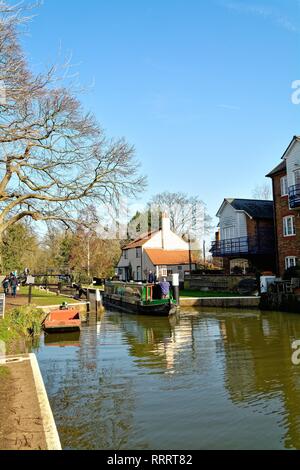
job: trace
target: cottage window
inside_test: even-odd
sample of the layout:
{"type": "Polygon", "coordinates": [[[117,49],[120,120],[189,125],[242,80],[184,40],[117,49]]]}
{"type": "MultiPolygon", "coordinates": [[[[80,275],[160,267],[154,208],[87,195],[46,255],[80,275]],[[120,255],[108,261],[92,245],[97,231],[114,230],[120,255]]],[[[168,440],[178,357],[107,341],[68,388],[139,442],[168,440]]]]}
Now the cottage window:
{"type": "Polygon", "coordinates": [[[285,176],[281,178],[281,194],[282,198],[283,196],[287,196],[288,194],[288,180],[287,176],[285,176]]]}
{"type": "Polygon", "coordinates": [[[124,251],[124,259],[127,260],[128,260],[128,251],[126,251],[128,250],[124,251]]]}
{"type": "Polygon", "coordinates": [[[167,277],[168,275],[168,268],[165,266],[161,266],[159,269],[159,276],[162,277],[167,277]]]}
{"type": "Polygon", "coordinates": [[[297,258],[295,257],[286,257],[285,261],[285,265],[286,269],[289,269],[297,266],[297,258]]]}
{"type": "Polygon", "coordinates": [[[136,248],[136,258],[141,258],[141,248],[136,248]]]}
{"type": "Polygon", "coordinates": [[[285,237],[291,236],[295,236],[296,235],[295,222],[295,217],[293,216],[288,216],[283,219],[283,232],[285,237]]]}

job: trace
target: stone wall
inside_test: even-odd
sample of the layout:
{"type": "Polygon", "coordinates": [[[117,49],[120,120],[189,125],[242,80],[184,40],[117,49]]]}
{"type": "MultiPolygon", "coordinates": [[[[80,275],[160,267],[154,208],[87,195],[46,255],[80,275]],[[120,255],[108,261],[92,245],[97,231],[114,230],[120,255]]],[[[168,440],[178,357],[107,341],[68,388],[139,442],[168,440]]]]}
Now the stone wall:
{"type": "Polygon", "coordinates": [[[260,302],[260,309],[264,311],[278,311],[294,313],[300,313],[300,296],[292,294],[274,293],[269,293],[267,294],[262,294],[260,302]]]}
{"type": "Polygon", "coordinates": [[[255,277],[235,276],[231,275],[226,276],[222,275],[221,276],[215,275],[211,276],[207,275],[193,275],[191,279],[185,279],[185,289],[208,291],[225,291],[234,292],[237,288],[241,281],[248,279],[252,279],[256,280],[255,277]]]}
{"type": "Polygon", "coordinates": [[[183,308],[203,307],[222,308],[227,308],[250,309],[259,309],[260,299],[259,297],[228,297],[224,298],[180,298],[180,307],[183,308]]]}

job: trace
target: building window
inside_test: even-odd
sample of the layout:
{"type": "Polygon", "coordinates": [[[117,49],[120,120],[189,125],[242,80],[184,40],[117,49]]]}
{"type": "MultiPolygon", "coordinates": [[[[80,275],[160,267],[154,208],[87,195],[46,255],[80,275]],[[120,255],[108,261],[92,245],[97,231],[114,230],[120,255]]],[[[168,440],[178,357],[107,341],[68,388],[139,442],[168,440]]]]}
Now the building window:
{"type": "Polygon", "coordinates": [[[178,271],[182,271],[183,269],[183,267],[182,266],[178,266],[178,271]]]}
{"type": "Polygon", "coordinates": [[[297,258],[295,257],[286,257],[285,261],[285,265],[286,269],[289,269],[297,266],[297,258]]]}
{"type": "Polygon", "coordinates": [[[295,217],[293,216],[288,216],[283,219],[283,232],[285,237],[292,236],[296,235],[295,222],[295,217]]]}
{"type": "Polygon", "coordinates": [[[143,280],[141,278],[141,268],[139,265],[137,268],[137,279],[135,280],[139,281],[143,280]]]}
{"type": "Polygon", "coordinates": [[[128,260],[128,251],[126,251],[128,250],[124,251],[124,259],[127,260],[128,260]]]}
{"type": "Polygon", "coordinates": [[[281,194],[282,198],[283,196],[287,196],[288,194],[288,181],[287,176],[285,176],[281,178],[281,194]]]}
{"type": "Polygon", "coordinates": [[[294,181],[295,185],[300,185],[300,169],[298,169],[294,171],[294,181]]]}
{"type": "Polygon", "coordinates": [[[236,233],[235,231],[235,227],[233,226],[229,227],[227,227],[223,228],[223,234],[222,239],[225,240],[230,240],[234,238],[235,238],[236,233]]]}
{"type": "Polygon", "coordinates": [[[136,248],[136,258],[141,258],[141,248],[136,248]]]}
{"type": "Polygon", "coordinates": [[[250,267],[249,262],[248,260],[240,259],[230,260],[230,274],[233,275],[246,275],[249,270],[250,267]]]}
{"type": "Polygon", "coordinates": [[[159,269],[159,277],[168,277],[168,268],[165,266],[161,266],[159,269]]]}

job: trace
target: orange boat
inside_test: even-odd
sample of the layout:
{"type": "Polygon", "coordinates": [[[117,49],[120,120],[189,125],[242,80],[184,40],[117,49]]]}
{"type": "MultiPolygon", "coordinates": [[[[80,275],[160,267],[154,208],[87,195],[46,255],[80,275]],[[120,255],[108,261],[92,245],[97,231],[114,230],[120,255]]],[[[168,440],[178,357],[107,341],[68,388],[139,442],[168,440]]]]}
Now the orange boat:
{"type": "Polygon", "coordinates": [[[56,333],[73,332],[80,331],[81,325],[80,313],[77,309],[73,308],[68,308],[62,307],[58,310],[55,310],[49,314],[44,323],[44,328],[45,332],[50,333],[56,333]]]}

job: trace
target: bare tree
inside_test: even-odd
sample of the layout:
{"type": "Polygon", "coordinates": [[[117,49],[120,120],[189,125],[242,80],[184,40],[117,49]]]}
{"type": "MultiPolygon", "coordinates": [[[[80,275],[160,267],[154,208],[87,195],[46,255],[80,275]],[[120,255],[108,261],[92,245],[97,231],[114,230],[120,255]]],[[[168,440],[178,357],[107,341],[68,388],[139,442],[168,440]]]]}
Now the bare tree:
{"type": "Polygon", "coordinates": [[[37,221],[60,221],[68,225],[77,224],[85,208],[91,204],[112,203],[123,195],[130,196],[144,189],[145,179],[139,175],[138,166],[134,156],[134,149],[123,139],[114,141],[107,138],[93,116],[84,112],[75,92],[65,86],[63,81],[59,81],[56,66],[44,75],[35,76],[31,73],[20,45],[20,26],[29,19],[20,6],[12,6],[0,0],[0,84],[5,85],[5,99],[0,100],[0,243],[5,231],[11,226],[21,220],[26,219],[37,221]]]}
{"type": "Polygon", "coordinates": [[[169,215],[171,224],[171,229],[180,236],[190,236],[196,239],[200,239],[210,234],[212,227],[212,220],[207,211],[207,208],[204,202],[198,197],[193,197],[181,192],[177,193],[163,192],[153,197],[148,205],[148,207],[152,214],[158,211],[161,213],[165,212],[169,215]]]}
{"type": "Polygon", "coordinates": [[[260,185],[257,185],[253,191],[252,196],[254,199],[261,200],[271,200],[272,198],[272,192],[271,187],[269,183],[266,182],[260,185]]]}

